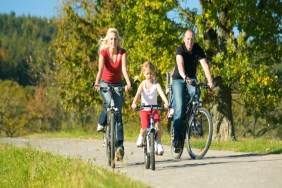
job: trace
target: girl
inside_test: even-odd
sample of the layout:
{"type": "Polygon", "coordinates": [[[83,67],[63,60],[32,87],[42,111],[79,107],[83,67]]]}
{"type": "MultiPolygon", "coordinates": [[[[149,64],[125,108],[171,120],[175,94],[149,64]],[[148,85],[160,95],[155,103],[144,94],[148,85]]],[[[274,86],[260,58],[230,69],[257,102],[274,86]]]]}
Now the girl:
{"type": "MultiPolygon", "coordinates": [[[[135,96],[132,104],[132,108],[135,109],[136,107],[136,103],[141,94],[141,103],[145,105],[157,105],[157,100],[158,92],[161,97],[164,103],[164,106],[167,110],[168,106],[168,101],[159,83],[154,79],[154,75],[156,70],[154,66],[151,62],[147,61],[143,63],[142,68],[142,72],[145,76],[145,80],[141,82],[141,83],[138,88],[137,92],[135,96]]],[[[149,117],[150,113],[149,109],[144,109],[140,111],[141,126],[139,135],[136,143],[137,147],[142,147],[143,139],[146,130],[149,124],[149,117]]],[[[156,151],[157,155],[162,155],[164,151],[163,147],[161,143],[161,138],[160,119],[159,115],[158,110],[153,110],[153,117],[156,129],[158,130],[158,140],[156,144],[156,151]]]]}

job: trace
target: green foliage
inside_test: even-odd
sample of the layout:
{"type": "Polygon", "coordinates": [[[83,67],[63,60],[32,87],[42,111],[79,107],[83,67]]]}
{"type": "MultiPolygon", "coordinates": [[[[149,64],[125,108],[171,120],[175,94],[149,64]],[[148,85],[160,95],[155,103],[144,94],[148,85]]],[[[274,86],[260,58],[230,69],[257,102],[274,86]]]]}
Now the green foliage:
{"type": "Polygon", "coordinates": [[[14,12],[9,14],[0,14],[0,23],[1,27],[0,34],[0,79],[8,79],[16,81],[21,85],[25,86],[37,84],[40,80],[45,70],[45,66],[50,67],[52,66],[51,56],[51,52],[48,51],[48,45],[52,40],[55,36],[56,32],[56,28],[52,20],[45,19],[33,17],[15,17],[14,12]]]}
{"type": "Polygon", "coordinates": [[[26,107],[28,100],[27,96],[23,88],[16,83],[17,82],[10,81],[6,80],[8,81],[0,81],[0,89],[1,93],[0,98],[0,129],[1,133],[3,131],[7,136],[12,137],[16,135],[17,135],[23,131],[28,122],[28,113],[26,109],[26,107]]]}
{"type": "Polygon", "coordinates": [[[108,171],[107,170],[93,165],[91,162],[84,162],[80,159],[72,159],[68,158],[66,159],[60,156],[55,156],[50,153],[42,152],[37,151],[29,147],[27,148],[19,148],[5,144],[0,144],[0,181],[1,187],[78,187],[146,187],[145,185],[135,181],[133,181],[121,174],[108,171]]]}
{"type": "MultiPolygon", "coordinates": [[[[265,1],[249,0],[251,1],[235,0],[220,0],[210,1],[200,0],[203,11],[203,15],[197,18],[197,25],[199,29],[199,35],[204,36],[209,28],[214,28],[217,36],[215,39],[216,45],[209,49],[212,53],[212,57],[211,62],[213,70],[213,75],[219,75],[227,86],[232,89],[232,92],[240,94],[240,101],[244,106],[248,115],[252,115],[256,118],[260,117],[264,118],[269,115],[271,111],[275,111],[277,105],[281,104],[282,89],[281,84],[281,69],[273,69],[281,63],[281,29],[279,25],[281,21],[281,3],[275,0],[265,1]],[[207,22],[210,22],[210,27],[206,26],[207,22]]],[[[280,122],[270,121],[275,128],[280,122]]],[[[281,111],[276,111],[276,114],[281,116],[281,111]]],[[[212,41],[205,41],[206,43],[212,41]]]]}
{"type": "Polygon", "coordinates": [[[35,132],[54,131],[60,130],[62,124],[63,116],[63,110],[60,104],[60,100],[57,96],[57,91],[50,87],[46,88],[44,88],[40,86],[34,88],[34,93],[30,98],[27,107],[28,113],[29,111],[30,122],[28,126],[29,131],[35,132]]]}
{"type": "MultiPolygon", "coordinates": [[[[82,0],[80,1],[68,1],[64,6],[62,10],[62,16],[58,23],[59,32],[54,47],[56,50],[56,79],[60,88],[62,97],[67,107],[85,113],[85,109],[91,105],[100,104],[101,102],[100,98],[97,94],[93,92],[92,85],[97,70],[98,46],[98,41],[100,37],[104,37],[108,28],[115,27],[119,30],[123,39],[123,47],[128,51],[128,65],[132,82],[134,77],[140,75],[140,65],[146,60],[150,60],[159,68],[160,80],[162,83],[166,71],[172,68],[174,61],[174,55],[175,47],[170,44],[178,42],[179,31],[176,24],[167,18],[165,13],[172,9],[175,3],[172,1],[141,1],[128,1],[124,2],[118,1],[97,1],[95,2],[82,0]]],[[[127,104],[132,101],[127,100],[127,104]]]]}

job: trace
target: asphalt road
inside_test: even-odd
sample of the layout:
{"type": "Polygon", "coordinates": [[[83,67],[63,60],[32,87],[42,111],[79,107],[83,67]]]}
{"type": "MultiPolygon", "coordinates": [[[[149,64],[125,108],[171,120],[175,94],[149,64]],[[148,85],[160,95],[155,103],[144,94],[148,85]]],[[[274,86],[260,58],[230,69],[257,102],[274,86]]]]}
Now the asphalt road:
{"type": "MultiPolygon", "coordinates": [[[[282,154],[264,155],[245,153],[241,153],[226,151],[216,151],[210,150],[202,160],[193,160],[189,158],[186,149],[181,159],[173,159],[171,155],[169,146],[164,146],[165,152],[163,156],[156,156],[156,171],[145,169],[144,164],[143,149],[135,147],[135,143],[125,142],[125,156],[123,162],[117,162],[114,170],[125,174],[134,179],[144,182],[151,187],[157,188],[192,187],[214,187],[219,188],[238,187],[258,188],[262,187],[273,188],[282,188],[282,154]]],[[[101,146],[103,141],[79,139],[29,138],[0,138],[0,142],[10,143],[19,146],[25,146],[29,145],[40,150],[49,151],[53,153],[70,157],[78,157],[84,160],[92,161],[96,164],[113,170],[107,166],[105,148],[101,146]]]]}

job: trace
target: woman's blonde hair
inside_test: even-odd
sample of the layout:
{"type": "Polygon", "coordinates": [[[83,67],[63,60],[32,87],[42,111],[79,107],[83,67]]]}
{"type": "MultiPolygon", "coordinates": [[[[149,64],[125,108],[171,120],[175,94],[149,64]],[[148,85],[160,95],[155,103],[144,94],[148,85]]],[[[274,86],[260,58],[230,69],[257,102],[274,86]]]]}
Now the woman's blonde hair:
{"type": "Polygon", "coordinates": [[[145,61],[142,65],[142,73],[144,73],[147,68],[153,72],[155,74],[156,73],[156,69],[154,65],[152,65],[154,64],[149,61],[145,61]]]}
{"type": "Polygon", "coordinates": [[[110,33],[115,33],[117,36],[117,45],[120,49],[121,47],[121,45],[122,39],[119,34],[118,30],[115,28],[109,28],[105,37],[101,39],[100,38],[99,44],[100,42],[99,50],[100,52],[100,50],[105,48],[108,47],[108,41],[110,33]]]}

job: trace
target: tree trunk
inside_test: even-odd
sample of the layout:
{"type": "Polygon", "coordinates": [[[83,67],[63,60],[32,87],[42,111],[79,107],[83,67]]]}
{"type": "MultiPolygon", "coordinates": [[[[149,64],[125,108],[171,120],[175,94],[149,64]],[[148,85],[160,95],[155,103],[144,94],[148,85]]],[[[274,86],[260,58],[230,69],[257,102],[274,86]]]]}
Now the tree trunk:
{"type": "Polygon", "coordinates": [[[231,89],[228,87],[223,85],[223,84],[220,78],[217,78],[216,82],[218,87],[215,89],[217,94],[216,102],[211,111],[213,118],[214,127],[213,134],[213,139],[220,141],[224,140],[235,140],[235,132],[233,120],[232,109],[232,100],[231,89]]]}

